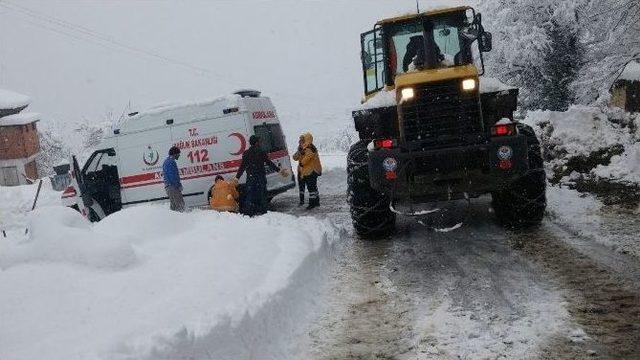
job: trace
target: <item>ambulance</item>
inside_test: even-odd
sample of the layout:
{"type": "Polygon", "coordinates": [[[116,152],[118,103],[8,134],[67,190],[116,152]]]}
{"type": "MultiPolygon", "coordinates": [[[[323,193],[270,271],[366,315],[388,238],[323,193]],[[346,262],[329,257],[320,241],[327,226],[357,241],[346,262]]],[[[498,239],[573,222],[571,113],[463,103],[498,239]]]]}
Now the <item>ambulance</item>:
{"type": "MultiPolygon", "coordinates": [[[[185,203],[189,207],[206,207],[215,176],[220,175],[228,179],[234,177],[240,165],[242,155],[248,147],[250,135],[260,136],[262,148],[274,162],[289,175],[285,177],[267,168],[267,187],[269,199],[296,186],[285,138],[276,111],[270,99],[253,90],[243,90],[226,97],[208,101],[155,107],[143,112],[129,114],[128,118],[101,142],[100,149],[92,153],[81,168],[74,155],[72,166],[72,183],[62,194],[63,204],[76,208],[91,221],[98,221],[111,214],[124,208],[139,204],[166,202],[168,198],[164,188],[162,166],[170,148],[176,146],[181,149],[181,155],[177,162],[181,178],[185,203]]],[[[239,191],[243,190],[246,174],[240,180],[239,191]]]]}

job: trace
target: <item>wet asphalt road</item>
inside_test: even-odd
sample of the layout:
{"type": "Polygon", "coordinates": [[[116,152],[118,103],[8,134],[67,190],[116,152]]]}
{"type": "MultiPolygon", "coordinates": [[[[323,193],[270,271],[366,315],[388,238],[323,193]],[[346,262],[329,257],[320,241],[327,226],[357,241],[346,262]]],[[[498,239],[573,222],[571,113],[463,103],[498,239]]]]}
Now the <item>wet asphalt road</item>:
{"type": "Polygon", "coordinates": [[[444,211],[425,218],[403,218],[398,220],[398,232],[393,236],[373,241],[361,240],[352,233],[345,195],[339,194],[323,196],[321,208],[308,212],[295,206],[296,199],[291,196],[275,198],[273,210],[294,214],[327,218],[347,230],[334,252],[335,260],[324,301],[325,305],[308,329],[301,357],[319,359],[510,359],[518,358],[567,359],[597,358],[610,359],[640,359],[640,267],[635,259],[580,239],[547,218],[541,227],[523,232],[508,231],[496,224],[488,199],[476,199],[470,206],[465,203],[452,204],[444,211]],[[464,222],[463,228],[450,232],[439,232],[433,229],[450,227],[460,221],[464,222]]]}

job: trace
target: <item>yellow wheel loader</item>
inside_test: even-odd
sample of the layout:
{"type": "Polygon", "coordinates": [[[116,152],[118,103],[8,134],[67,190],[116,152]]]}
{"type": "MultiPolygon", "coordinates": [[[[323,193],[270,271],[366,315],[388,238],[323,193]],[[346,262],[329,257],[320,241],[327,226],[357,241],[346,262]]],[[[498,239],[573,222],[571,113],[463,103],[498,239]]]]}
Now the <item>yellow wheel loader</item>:
{"type": "Polygon", "coordinates": [[[492,194],[492,206],[499,221],[506,226],[526,226],[540,223],[546,207],[546,178],[538,139],[530,127],[517,122],[514,115],[517,105],[518,89],[495,87],[494,82],[484,78],[484,54],[492,49],[492,35],[483,28],[481,15],[470,7],[455,7],[380,20],[371,31],[361,34],[361,51],[364,94],[362,110],[352,112],[359,141],[351,146],[348,156],[348,196],[354,228],[361,236],[375,236],[394,229],[396,214],[419,215],[421,205],[444,201],[475,198],[485,194],[492,194]]]}

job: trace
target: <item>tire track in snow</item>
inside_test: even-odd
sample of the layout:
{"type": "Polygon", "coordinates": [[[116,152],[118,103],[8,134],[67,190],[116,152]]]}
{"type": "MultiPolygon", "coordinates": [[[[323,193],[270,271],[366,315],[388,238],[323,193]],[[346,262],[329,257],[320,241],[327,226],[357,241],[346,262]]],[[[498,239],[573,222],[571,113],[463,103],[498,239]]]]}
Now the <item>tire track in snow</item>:
{"type": "MultiPolygon", "coordinates": [[[[471,221],[460,230],[448,233],[431,232],[411,220],[404,219],[398,226],[399,231],[393,238],[369,242],[350,237],[345,239],[333,277],[334,284],[327,295],[330,303],[329,308],[310,330],[309,352],[307,357],[317,359],[367,359],[496,358],[501,357],[518,358],[533,354],[555,336],[560,337],[568,316],[561,303],[562,299],[542,270],[514,252],[503,229],[493,224],[484,201],[472,208],[471,221]]],[[[328,217],[347,225],[350,221],[347,208],[342,196],[324,197],[322,209],[313,214],[320,217],[328,217]]]]}

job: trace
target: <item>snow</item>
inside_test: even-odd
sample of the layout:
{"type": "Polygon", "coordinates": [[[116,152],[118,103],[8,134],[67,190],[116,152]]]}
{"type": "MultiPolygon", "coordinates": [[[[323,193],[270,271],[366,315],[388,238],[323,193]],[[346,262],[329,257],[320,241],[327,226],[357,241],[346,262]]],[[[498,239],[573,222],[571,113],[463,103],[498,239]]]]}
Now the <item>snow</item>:
{"type": "Polygon", "coordinates": [[[593,195],[579,192],[566,187],[550,186],[547,190],[547,200],[548,204],[547,211],[549,219],[558,226],[581,239],[591,241],[608,247],[618,252],[640,258],[640,244],[637,240],[637,230],[640,225],[640,219],[637,211],[615,206],[606,206],[593,195]]]}
{"type": "Polygon", "coordinates": [[[377,93],[371,98],[361,105],[361,107],[357,110],[366,110],[384,107],[397,106],[396,93],[396,89],[388,91],[386,90],[382,90],[377,93]]]}
{"type": "Polygon", "coordinates": [[[622,73],[619,78],[620,80],[639,81],[640,81],[640,63],[635,61],[632,61],[625,67],[622,73]]]}
{"type": "Polygon", "coordinates": [[[14,109],[24,107],[29,105],[31,101],[29,97],[18,93],[0,88],[0,109],[14,109]]]}
{"type": "Polygon", "coordinates": [[[37,209],[29,217],[29,236],[13,236],[0,243],[0,312],[3,317],[0,323],[0,356],[3,360],[44,358],[53,359],[139,358],[149,356],[151,350],[160,351],[174,339],[186,336],[203,337],[220,323],[247,321],[267,303],[278,300],[275,294],[289,286],[291,276],[305,263],[305,259],[336,239],[338,232],[329,222],[274,213],[255,218],[249,218],[234,214],[199,211],[188,213],[173,213],[164,206],[141,206],[123,210],[94,225],[88,224],[76,211],[58,206],[37,209]]]}
{"type": "Polygon", "coordinates": [[[486,77],[482,77],[480,80],[480,93],[487,93],[507,91],[516,88],[505,84],[496,78],[486,77]]]}
{"type": "Polygon", "coordinates": [[[610,165],[599,165],[591,172],[599,178],[612,179],[625,183],[640,184],[640,143],[634,143],[625,147],[624,154],[612,156],[610,165]]]}
{"type": "Polygon", "coordinates": [[[451,227],[445,228],[436,228],[435,231],[438,232],[444,233],[454,231],[461,228],[463,225],[462,221],[461,223],[457,223],[457,224],[451,227]]]}
{"type": "MultiPolygon", "coordinates": [[[[339,152],[331,153],[326,153],[320,152],[319,155],[322,163],[323,171],[338,169],[346,169],[347,163],[347,154],[339,152]]],[[[292,161],[292,164],[296,164],[296,163],[292,161]]]]}
{"type": "Polygon", "coordinates": [[[514,123],[508,118],[503,118],[498,121],[495,125],[508,125],[514,123]]]}
{"type": "MultiPolygon", "coordinates": [[[[639,118],[633,116],[618,109],[602,109],[597,107],[579,106],[573,106],[564,112],[544,111],[528,112],[524,122],[532,126],[537,133],[544,147],[553,158],[548,164],[551,169],[562,168],[573,158],[581,157],[585,158],[600,151],[622,146],[623,154],[613,156],[610,163],[605,165],[600,164],[583,175],[621,183],[640,184],[640,139],[634,129],[639,118]]],[[[580,174],[576,173],[569,176],[569,180],[576,179],[580,174]]]]}
{"type": "MultiPolygon", "coordinates": [[[[35,184],[10,187],[0,186],[0,230],[17,231],[23,232],[27,225],[27,215],[31,208],[38,188],[37,181],[35,184]]],[[[44,178],[37,205],[37,207],[43,206],[60,205],[60,193],[53,190],[49,178],[44,178]]]]}
{"type": "Polygon", "coordinates": [[[40,114],[31,112],[21,113],[6,116],[0,118],[0,126],[13,126],[26,125],[40,120],[41,116],[40,114]]]}
{"type": "Polygon", "coordinates": [[[187,108],[193,108],[211,106],[209,105],[223,104],[225,108],[237,106],[238,101],[241,97],[238,95],[230,95],[211,99],[196,100],[181,102],[174,102],[168,101],[159,103],[154,105],[148,109],[140,112],[129,119],[130,121],[134,121],[145,116],[161,114],[167,112],[187,108]]]}

